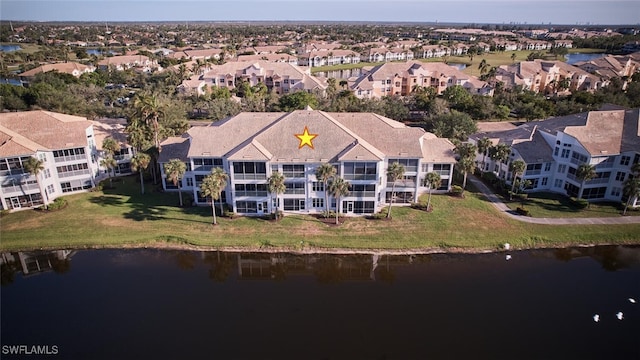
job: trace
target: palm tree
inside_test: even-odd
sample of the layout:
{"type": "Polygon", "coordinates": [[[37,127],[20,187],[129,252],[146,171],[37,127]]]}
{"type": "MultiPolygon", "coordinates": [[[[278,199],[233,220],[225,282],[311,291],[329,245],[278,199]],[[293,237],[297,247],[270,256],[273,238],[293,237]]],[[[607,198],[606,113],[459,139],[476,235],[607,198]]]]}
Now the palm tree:
{"type": "Polygon", "coordinates": [[[139,172],[141,189],[141,194],[144,194],[144,178],[143,171],[148,168],[151,161],[151,157],[147,154],[142,152],[138,152],[131,160],[131,166],[133,170],[139,172]]]}
{"type": "Polygon", "coordinates": [[[482,59],[480,63],[479,64],[478,69],[479,69],[481,74],[484,74],[488,72],[491,67],[491,65],[487,63],[486,59],[482,59]]]}
{"type": "Polygon", "coordinates": [[[623,192],[627,199],[623,213],[625,215],[633,199],[637,199],[640,195],[640,163],[635,163],[631,168],[632,173],[624,183],[623,192]]]}
{"type": "Polygon", "coordinates": [[[492,145],[492,141],[488,138],[487,137],[483,137],[477,141],[477,146],[478,152],[482,154],[483,155],[482,160],[482,165],[481,169],[484,173],[485,169],[485,162],[487,154],[487,153],[492,145]]]}
{"type": "Polygon", "coordinates": [[[180,207],[184,206],[183,205],[182,197],[181,193],[180,184],[183,176],[186,171],[186,164],[179,159],[170,159],[169,162],[164,164],[164,169],[166,176],[167,181],[171,181],[174,185],[178,187],[179,201],[180,207]]]}
{"type": "MultiPolygon", "coordinates": [[[[119,152],[121,148],[119,143],[115,139],[108,137],[103,140],[102,147],[105,157],[103,161],[105,167],[109,170],[113,170],[114,175],[115,177],[115,171],[117,163],[114,157],[116,152],[119,152]]],[[[110,182],[111,187],[112,185],[112,180],[111,175],[109,176],[110,182]]]]}
{"type": "Polygon", "coordinates": [[[466,187],[467,177],[468,173],[473,171],[475,167],[475,161],[474,161],[477,151],[477,147],[470,143],[461,143],[455,147],[454,151],[458,156],[457,167],[463,174],[462,195],[464,195],[464,191],[466,187]]]}
{"type": "Polygon", "coordinates": [[[107,173],[109,174],[109,179],[110,187],[113,187],[112,180],[112,169],[114,173],[115,172],[115,168],[117,164],[116,160],[112,157],[106,157],[100,161],[100,165],[107,169],[107,173]]]}
{"type": "Polygon", "coordinates": [[[135,115],[146,124],[153,129],[153,142],[160,152],[160,143],[159,139],[160,127],[160,119],[164,117],[165,113],[163,107],[160,103],[155,95],[143,95],[136,98],[134,102],[135,115]]]}
{"type": "Polygon", "coordinates": [[[392,181],[392,190],[387,213],[386,217],[389,218],[391,217],[391,205],[393,204],[395,196],[395,189],[396,181],[400,179],[404,176],[405,170],[404,166],[397,162],[395,162],[388,166],[386,174],[388,181],[392,181]]]}
{"type": "Polygon", "coordinates": [[[495,162],[502,163],[506,163],[511,153],[511,149],[507,144],[501,143],[494,146],[489,147],[489,157],[495,162]]]}
{"type": "Polygon", "coordinates": [[[329,211],[328,200],[328,183],[331,178],[336,175],[336,168],[328,163],[322,163],[316,170],[315,174],[317,179],[323,183],[324,195],[325,211],[327,215],[329,211]]]}
{"type": "MultiPolygon", "coordinates": [[[[285,181],[285,176],[277,171],[273,171],[271,175],[268,179],[268,192],[275,196],[276,201],[279,194],[283,194],[286,190],[285,181]]],[[[278,220],[278,207],[277,204],[274,208],[275,219],[278,220]]]]}
{"type": "MultiPolygon", "coordinates": [[[[213,225],[217,225],[216,213],[215,208],[215,200],[219,199],[224,188],[226,187],[229,176],[222,168],[214,168],[211,173],[204,178],[201,184],[200,189],[201,193],[206,197],[211,197],[212,201],[211,203],[213,216],[213,225]]],[[[220,209],[222,214],[222,203],[220,209]]]]}
{"type": "Polygon", "coordinates": [[[598,176],[594,165],[585,164],[581,164],[578,168],[576,172],[576,178],[581,181],[581,187],[578,195],[578,199],[581,199],[583,194],[584,186],[586,182],[598,176]]]}
{"type": "Polygon", "coordinates": [[[329,186],[329,190],[336,199],[336,225],[339,225],[339,220],[340,198],[349,194],[350,183],[342,178],[337,176],[333,177],[329,186]]]}
{"type": "Polygon", "coordinates": [[[35,176],[45,209],[47,209],[47,199],[48,195],[43,191],[42,184],[39,177],[40,172],[44,171],[44,162],[36,157],[29,157],[23,164],[24,170],[34,176],[35,176]]]}
{"type": "MultiPolygon", "coordinates": [[[[222,192],[226,187],[229,179],[229,175],[222,168],[216,167],[211,172],[210,176],[212,176],[218,187],[218,192],[216,197],[213,197],[213,200],[220,198],[222,192]]],[[[220,204],[220,211],[223,215],[223,207],[221,202],[220,204]]]]}
{"type": "Polygon", "coordinates": [[[509,169],[512,174],[512,186],[510,194],[510,200],[512,200],[512,196],[515,189],[516,179],[517,176],[525,171],[526,167],[526,163],[522,160],[517,159],[511,162],[509,166],[509,169]]]}
{"type": "Polygon", "coordinates": [[[424,185],[429,187],[429,193],[427,207],[427,211],[429,211],[431,206],[430,204],[431,202],[432,189],[437,189],[441,184],[441,177],[438,173],[434,172],[431,172],[426,174],[426,176],[424,180],[424,185]]]}

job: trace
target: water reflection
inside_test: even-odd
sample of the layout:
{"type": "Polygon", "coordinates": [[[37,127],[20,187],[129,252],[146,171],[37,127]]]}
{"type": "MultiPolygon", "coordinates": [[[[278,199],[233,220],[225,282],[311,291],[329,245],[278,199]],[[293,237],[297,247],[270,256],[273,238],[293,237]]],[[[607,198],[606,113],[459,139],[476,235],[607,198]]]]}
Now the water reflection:
{"type": "Polygon", "coordinates": [[[75,250],[57,250],[53,251],[46,251],[3,253],[0,254],[1,280],[2,285],[13,283],[15,274],[19,272],[24,276],[33,276],[43,272],[52,271],[59,274],[67,273],[70,269],[70,263],[71,257],[75,254],[75,250]]]}
{"type": "MultiPolygon", "coordinates": [[[[213,281],[223,283],[233,277],[240,280],[283,281],[290,278],[305,277],[313,277],[320,284],[332,284],[348,282],[367,282],[374,281],[392,283],[396,281],[400,269],[415,267],[427,263],[434,265],[460,262],[472,254],[389,255],[381,254],[353,254],[349,255],[323,254],[263,253],[239,253],[218,251],[212,252],[143,250],[123,251],[113,257],[113,266],[134,265],[144,265],[146,261],[163,260],[168,256],[179,270],[189,271],[203,267],[208,268],[208,277],[213,281]]],[[[77,251],[71,250],[17,252],[0,254],[0,264],[2,268],[2,285],[12,284],[17,273],[27,277],[44,272],[52,271],[63,275],[71,270],[71,258],[77,251]]],[[[534,258],[552,258],[565,262],[580,258],[589,258],[595,260],[605,271],[616,271],[640,265],[640,246],[598,246],[594,247],[566,248],[528,251],[534,258]]],[[[503,255],[495,254],[484,254],[488,261],[496,261],[503,255]]],[[[518,254],[513,252],[516,263],[518,254]]]]}

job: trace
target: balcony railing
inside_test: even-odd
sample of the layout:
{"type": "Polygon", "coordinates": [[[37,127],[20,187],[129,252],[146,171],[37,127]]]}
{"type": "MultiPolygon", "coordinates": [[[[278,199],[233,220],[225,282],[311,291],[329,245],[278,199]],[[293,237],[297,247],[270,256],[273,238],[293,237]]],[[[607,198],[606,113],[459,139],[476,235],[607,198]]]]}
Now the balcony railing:
{"type": "Polygon", "coordinates": [[[39,190],[39,188],[37,184],[21,184],[23,185],[15,184],[4,184],[6,185],[2,185],[2,189],[3,193],[7,193],[20,192],[34,190],[39,190]]]}
{"type": "Polygon", "coordinates": [[[246,196],[247,197],[265,197],[269,194],[268,193],[267,191],[240,191],[236,190],[235,192],[235,196],[238,197],[246,196]]]}
{"type": "Polygon", "coordinates": [[[86,160],[86,158],[87,158],[85,154],[80,154],[78,155],[73,155],[57,157],[54,158],[54,161],[58,163],[59,162],[64,162],[82,160],[86,160]]]}
{"type": "Polygon", "coordinates": [[[70,171],[68,172],[58,173],[58,177],[60,178],[64,178],[77,176],[91,174],[91,170],[89,169],[84,169],[82,170],[70,171]]]}
{"type": "Polygon", "coordinates": [[[235,173],[233,178],[236,180],[265,180],[267,177],[265,173],[235,173]]]}
{"type": "Polygon", "coordinates": [[[366,197],[370,197],[372,198],[376,196],[376,195],[375,191],[351,191],[349,195],[347,196],[352,197],[356,197],[361,198],[366,197]]]}
{"type": "Polygon", "coordinates": [[[525,172],[525,176],[538,175],[539,175],[543,172],[540,170],[528,170],[525,172]]]}
{"type": "Polygon", "coordinates": [[[0,171],[0,176],[20,175],[22,175],[28,173],[22,169],[13,169],[11,170],[4,170],[0,171]]]}
{"type": "Polygon", "coordinates": [[[586,185],[605,184],[609,182],[610,178],[596,178],[598,179],[593,179],[586,182],[585,181],[585,185],[586,185]]]}

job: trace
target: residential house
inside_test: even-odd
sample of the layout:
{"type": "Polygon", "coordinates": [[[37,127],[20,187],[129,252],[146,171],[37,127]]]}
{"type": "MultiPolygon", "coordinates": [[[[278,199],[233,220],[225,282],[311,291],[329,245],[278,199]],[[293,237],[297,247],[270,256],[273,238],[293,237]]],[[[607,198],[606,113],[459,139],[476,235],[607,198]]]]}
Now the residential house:
{"type": "MultiPolygon", "coordinates": [[[[484,171],[492,172],[509,183],[513,180],[508,168],[510,162],[519,159],[526,163],[526,172],[520,177],[530,182],[527,191],[546,191],[559,193],[574,197],[578,196],[581,192],[584,199],[606,201],[624,201],[623,190],[624,182],[632,175],[631,166],[640,162],[640,109],[614,110],[593,111],[539,121],[526,123],[510,130],[481,132],[470,136],[470,142],[475,143],[480,139],[486,137],[492,140],[493,144],[503,143],[511,147],[511,154],[505,163],[495,163],[489,157],[477,156],[477,163],[485,162],[484,171]],[[583,184],[577,175],[578,167],[583,164],[594,165],[597,176],[583,184]]],[[[637,198],[632,201],[633,206],[640,205],[637,198]]]]}
{"type": "Polygon", "coordinates": [[[94,186],[94,179],[98,172],[98,162],[92,122],[82,117],[39,110],[20,112],[0,113],[0,208],[13,210],[34,207],[49,203],[60,196],[89,189],[94,186]],[[31,156],[43,161],[44,168],[37,177],[25,171],[24,164],[31,156]]]}
{"type": "MultiPolygon", "coordinates": [[[[585,71],[598,76],[605,81],[609,81],[613,78],[622,78],[631,77],[636,72],[640,70],[640,62],[639,62],[628,56],[620,56],[606,55],[606,56],[588,61],[578,62],[573,65],[585,71]]],[[[624,85],[626,88],[626,81],[624,85]]]]}
{"type": "Polygon", "coordinates": [[[422,50],[421,58],[425,58],[442,57],[447,56],[450,54],[450,50],[448,47],[444,47],[441,45],[426,45],[421,48],[422,50]]]}
{"type": "Polygon", "coordinates": [[[18,75],[22,81],[27,83],[33,80],[34,77],[38,74],[54,71],[61,73],[69,74],[75,77],[79,77],[85,73],[89,73],[95,71],[95,67],[85,65],[80,63],[74,62],[66,62],[64,63],[46,64],[24,72],[18,75]]]}
{"type": "MultiPolygon", "coordinates": [[[[438,172],[443,180],[438,192],[450,190],[454,163],[453,145],[449,140],[440,138],[419,128],[408,127],[401,123],[372,113],[328,113],[309,109],[284,113],[242,113],[226,120],[213,123],[209,126],[192,128],[182,137],[172,137],[163,142],[159,162],[163,164],[176,157],[188,164],[188,169],[180,183],[180,189],[193,194],[196,205],[206,205],[210,200],[201,195],[199,187],[203,179],[217,166],[229,173],[228,185],[221,194],[221,201],[231,207],[234,212],[245,215],[258,215],[273,212],[276,208],[285,212],[320,213],[325,210],[325,186],[315,175],[316,169],[323,163],[333,164],[338,175],[350,183],[350,193],[337,203],[329,194],[329,208],[344,214],[362,214],[373,213],[390,201],[392,184],[386,176],[386,168],[395,161],[405,166],[405,176],[396,182],[396,203],[414,202],[419,195],[428,190],[421,183],[427,172],[438,172]],[[268,179],[275,170],[284,175],[286,191],[277,198],[268,192],[268,179]]],[[[168,191],[177,191],[176,187],[163,176],[163,186],[168,191]]]]}
{"type": "Polygon", "coordinates": [[[278,62],[287,63],[293,65],[298,65],[298,56],[285,53],[270,53],[266,54],[246,55],[238,55],[238,61],[245,62],[253,62],[261,60],[272,62],[278,62]]]}
{"type": "Polygon", "coordinates": [[[123,70],[132,69],[147,73],[149,73],[161,69],[156,60],[153,60],[146,56],[142,55],[124,55],[122,56],[116,56],[108,57],[98,62],[98,69],[107,71],[111,68],[121,71],[123,70]]]}
{"type": "Polygon", "coordinates": [[[253,62],[228,62],[222,65],[213,65],[210,70],[198,78],[205,81],[206,85],[210,87],[226,87],[230,89],[235,88],[238,81],[246,81],[252,86],[262,83],[266,85],[267,89],[278,94],[286,94],[291,92],[300,91],[315,92],[323,94],[327,86],[317,78],[311,75],[308,69],[304,70],[302,68],[286,63],[277,63],[262,60],[253,62]]]}
{"type": "Polygon", "coordinates": [[[458,84],[473,94],[488,95],[493,95],[493,88],[486,82],[480,80],[473,76],[464,73],[455,67],[439,62],[433,62],[425,63],[417,61],[411,61],[402,63],[387,63],[376,66],[356,79],[350,87],[358,98],[378,98],[390,95],[409,95],[417,86],[436,88],[437,94],[441,94],[447,88],[458,84]]]}

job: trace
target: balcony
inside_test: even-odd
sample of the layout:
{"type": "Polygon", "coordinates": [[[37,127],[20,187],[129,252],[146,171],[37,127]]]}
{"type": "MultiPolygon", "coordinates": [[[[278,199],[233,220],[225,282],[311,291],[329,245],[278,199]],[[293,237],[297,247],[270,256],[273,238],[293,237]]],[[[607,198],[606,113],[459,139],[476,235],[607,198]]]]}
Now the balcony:
{"type": "Polygon", "coordinates": [[[233,177],[235,181],[236,180],[265,180],[267,177],[265,173],[235,173],[233,177]]]}
{"type": "Polygon", "coordinates": [[[89,169],[83,169],[81,170],[71,171],[60,173],[59,171],[58,176],[60,178],[64,178],[78,176],[91,174],[91,170],[89,169]]]}
{"type": "Polygon", "coordinates": [[[269,194],[268,193],[267,191],[256,191],[236,190],[235,192],[235,196],[238,197],[265,197],[269,194]]]}
{"type": "Polygon", "coordinates": [[[54,160],[56,163],[63,162],[75,161],[82,160],[86,160],[87,158],[85,154],[79,154],[77,155],[72,155],[55,157],[54,160]]]}
{"type": "Polygon", "coordinates": [[[376,195],[375,191],[351,191],[349,195],[348,194],[349,197],[364,198],[375,198],[376,195]]]}

